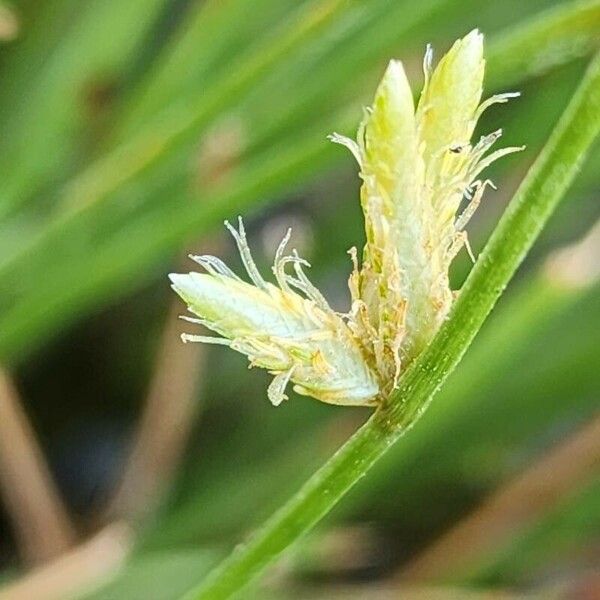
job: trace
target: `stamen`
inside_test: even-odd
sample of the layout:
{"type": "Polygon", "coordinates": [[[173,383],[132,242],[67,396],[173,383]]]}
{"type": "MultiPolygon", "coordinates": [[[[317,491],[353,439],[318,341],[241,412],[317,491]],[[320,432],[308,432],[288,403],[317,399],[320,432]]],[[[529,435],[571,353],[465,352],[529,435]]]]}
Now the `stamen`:
{"type": "Polygon", "coordinates": [[[494,187],[490,179],[483,182],[477,181],[469,186],[475,190],[468,204],[460,216],[456,219],[455,226],[456,231],[460,231],[464,229],[477,209],[481,201],[484,192],[487,185],[494,187]]]}
{"type": "Polygon", "coordinates": [[[358,164],[362,167],[362,161],[361,150],[357,142],[347,137],[334,132],[326,137],[328,140],[334,143],[342,145],[349,149],[351,153],[352,153],[358,164]]]}
{"type": "MultiPolygon", "coordinates": [[[[360,155],[361,157],[365,156],[366,152],[366,126],[370,111],[368,107],[363,108],[363,118],[359,124],[357,131],[357,143],[360,150],[360,155]]],[[[362,172],[364,164],[363,166],[362,161],[359,166],[361,167],[361,171],[359,174],[362,178],[363,174],[362,172]]]]}
{"type": "Polygon", "coordinates": [[[471,152],[469,170],[472,170],[476,166],[478,162],[494,143],[501,137],[503,132],[501,128],[489,134],[481,137],[478,143],[473,148],[471,152]]]}
{"type": "Polygon", "coordinates": [[[252,257],[246,238],[245,230],[243,224],[242,218],[238,217],[239,232],[233,228],[229,222],[225,220],[225,225],[235,239],[242,261],[247,272],[252,281],[256,286],[264,291],[268,291],[268,284],[261,276],[252,257]]]}
{"type": "Polygon", "coordinates": [[[298,287],[294,284],[296,284],[296,280],[285,272],[285,268],[287,264],[291,263],[295,263],[303,260],[296,257],[290,256],[282,256],[279,260],[276,266],[277,274],[277,279],[280,284],[280,286],[284,291],[288,293],[293,294],[293,292],[289,286],[298,287]]]}
{"type": "Polygon", "coordinates": [[[285,263],[283,254],[291,235],[291,228],[289,228],[280,243],[276,251],[272,270],[281,289],[286,292],[290,292],[284,268],[285,263]]]}
{"type": "Polygon", "coordinates": [[[268,387],[267,393],[269,399],[274,406],[279,406],[283,401],[288,399],[288,397],[285,393],[285,389],[289,382],[294,370],[294,366],[290,369],[283,373],[276,375],[271,383],[268,387]]]}
{"type": "Polygon", "coordinates": [[[212,344],[230,346],[231,341],[225,338],[215,337],[211,336],[207,336],[195,335],[183,333],[181,334],[181,338],[184,343],[191,342],[195,342],[212,344]]]}
{"type": "Polygon", "coordinates": [[[475,170],[472,174],[473,178],[477,177],[480,173],[494,162],[500,158],[507,155],[525,150],[525,146],[521,146],[519,147],[509,147],[502,149],[496,151],[486,157],[480,161],[477,165],[475,170]]]}
{"type": "Polygon", "coordinates": [[[521,96],[520,92],[509,92],[495,95],[487,99],[481,103],[476,112],[474,118],[476,122],[477,122],[483,113],[490,107],[495,104],[502,104],[506,103],[511,99],[516,98],[521,96]]]}
{"type": "Polygon", "coordinates": [[[190,317],[186,315],[180,315],[178,318],[187,322],[194,323],[192,324],[206,325],[207,321],[206,320],[194,317],[190,317]]]}
{"type": "Polygon", "coordinates": [[[466,232],[461,231],[454,234],[453,240],[447,251],[447,259],[449,264],[455,258],[458,253],[462,248],[465,242],[466,236],[466,232]]]}
{"type": "Polygon", "coordinates": [[[220,259],[211,255],[188,255],[190,259],[191,259],[203,267],[210,275],[222,275],[239,281],[243,281],[220,259]]]}
{"type": "Polygon", "coordinates": [[[465,231],[465,233],[464,244],[468,254],[473,264],[476,262],[476,258],[472,250],[472,248],[470,244],[468,236],[465,231]]]}
{"type": "Polygon", "coordinates": [[[424,81],[422,93],[426,90],[433,70],[433,48],[431,44],[427,44],[426,50],[424,55],[423,64],[424,81]]]}
{"type": "Polygon", "coordinates": [[[304,272],[302,266],[310,267],[310,264],[305,261],[298,256],[296,250],[294,250],[294,258],[299,259],[294,262],[294,270],[299,281],[303,286],[307,297],[315,302],[319,307],[328,312],[333,312],[328,302],[318,289],[312,284],[304,272]]]}

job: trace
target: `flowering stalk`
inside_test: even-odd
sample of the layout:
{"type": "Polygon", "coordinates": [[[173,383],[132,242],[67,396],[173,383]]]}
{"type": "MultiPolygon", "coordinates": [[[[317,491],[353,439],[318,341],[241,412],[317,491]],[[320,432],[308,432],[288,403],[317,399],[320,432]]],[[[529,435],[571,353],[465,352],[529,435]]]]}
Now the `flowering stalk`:
{"type": "Polygon", "coordinates": [[[424,349],[447,316],[453,300],[448,273],[453,258],[467,241],[464,229],[478,205],[488,181],[477,179],[484,168],[496,159],[520,148],[507,148],[486,154],[501,134],[499,130],[470,144],[479,115],[490,105],[504,101],[517,94],[502,94],[481,103],[484,66],[482,36],[476,29],[455,43],[434,71],[429,47],[424,59],[425,83],[417,108],[401,62],[391,61],[359,129],[357,142],[333,133],[331,139],[348,147],[358,161],[362,180],[361,203],[365,218],[366,241],[360,266],[355,248],[351,250],[354,267],[349,283],[352,301],[349,314],[336,314],[302,270],[309,264],[294,253],[284,256],[289,231],[277,250],[273,270],[278,286],[265,282],[253,262],[240,218],[239,231],[227,225],[235,238],[252,285],[241,280],[215,256],[192,257],[208,272],[171,275],[173,287],[197,318],[189,319],[220,334],[220,338],[184,334],[184,340],[224,344],[249,356],[250,364],[266,368],[275,376],[267,394],[274,406],[286,399],[285,388],[290,380],[296,391],[327,403],[370,406],[380,403],[396,388],[403,369],[424,349]],[[459,207],[466,196],[468,203],[459,215],[459,207]],[[290,265],[295,275],[285,272],[290,265]]]}

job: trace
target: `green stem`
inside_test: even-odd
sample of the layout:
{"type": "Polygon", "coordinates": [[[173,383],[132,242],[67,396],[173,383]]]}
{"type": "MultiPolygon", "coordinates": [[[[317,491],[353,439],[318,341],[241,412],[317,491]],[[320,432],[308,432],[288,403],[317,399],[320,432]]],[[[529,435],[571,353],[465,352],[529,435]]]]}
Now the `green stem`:
{"type": "Polygon", "coordinates": [[[377,459],[413,425],[426,408],[431,399],[458,363],[574,178],[584,157],[600,130],[600,54],[591,64],[582,82],[542,152],[530,170],[495,230],[465,284],[450,316],[430,345],[406,371],[396,391],[385,406],[378,410],[306,483],[248,542],[239,546],[199,587],[185,595],[185,600],[217,600],[231,597],[255,577],[282,552],[315,525],[369,469],[377,459]]]}

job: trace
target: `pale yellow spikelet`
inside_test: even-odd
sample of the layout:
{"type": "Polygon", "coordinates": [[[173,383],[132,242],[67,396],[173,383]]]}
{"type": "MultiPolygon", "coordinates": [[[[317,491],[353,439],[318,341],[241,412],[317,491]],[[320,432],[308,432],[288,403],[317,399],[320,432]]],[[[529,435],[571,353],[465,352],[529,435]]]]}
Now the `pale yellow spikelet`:
{"type": "Polygon", "coordinates": [[[425,298],[422,275],[429,265],[425,244],[423,225],[426,218],[422,213],[423,206],[412,200],[419,195],[423,172],[412,92],[401,61],[391,61],[377,89],[372,107],[367,110],[355,143],[336,135],[332,136],[332,140],[353,148],[358,161],[362,180],[361,203],[365,217],[366,245],[363,253],[361,270],[356,264],[350,283],[353,302],[353,328],[364,343],[384,381],[395,382],[400,371],[401,360],[400,351],[406,327],[410,328],[416,303],[407,311],[407,298],[425,298]]]}
{"type": "Polygon", "coordinates": [[[197,318],[188,320],[205,326],[224,337],[184,335],[183,340],[224,344],[248,356],[251,365],[265,368],[275,376],[268,390],[269,399],[276,406],[286,399],[285,389],[289,381],[295,384],[296,391],[328,403],[351,405],[369,405],[374,403],[379,390],[376,375],[367,365],[360,346],[342,316],[332,310],[323,297],[309,281],[302,269],[308,264],[295,254],[284,256],[289,231],[278,248],[273,269],[278,287],[264,280],[253,262],[246,240],[243,225],[240,219],[239,230],[230,229],[235,237],[252,284],[243,281],[215,256],[192,256],[208,273],[170,274],[174,289],[188,305],[189,309],[197,318]],[[285,271],[286,265],[292,265],[294,276],[285,271]]]}
{"type": "Polygon", "coordinates": [[[490,181],[480,180],[480,172],[497,158],[521,148],[506,148],[487,154],[502,132],[496,131],[473,143],[471,139],[481,112],[494,103],[503,103],[516,94],[501,94],[481,103],[484,70],[483,37],[476,29],[454,44],[433,70],[431,48],[427,49],[424,62],[425,82],[417,107],[401,62],[391,60],[359,128],[356,142],[336,133],[329,138],[349,148],[359,163],[362,182],[360,200],[364,214],[366,242],[360,260],[356,249],[351,249],[353,269],[349,282],[352,304],[348,315],[333,311],[323,296],[309,281],[302,268],[309,265],[295,253],[284,255],[289,231],[277,250],[273,267],[277,287],[262,278],[251,257],[241,219],[238,231],[227,225],[235,238],[252,284],[243,281],[218,259],[211,256],[192,257],[208,272],[171,275],[174,288],[197,318],[189,319],[218,333],[223,337],[184,335],[184,340],[224,344],[247,355],[251,364],[268,369],[274,376],[267,395],[276,406],[285,398],[285,388],[291,380],[296,391],[332,404],[373,405],[386,398],[395,388],[403,369],[427,346],[449,312],[453,297],[449,282],[449,267],[456,253],[467,243],[465,229],[490,181]]]}
{"type": "Polygon", "coordinates": [[[420,98],[417,112],[420,139],[423,145],[422,150],[425,159],[430,161],[433,157],[442,158],[449,146],[456,147],[470,143],[476,123],[476,112],[482,96],[485,61],[483,57],[483,35],[477,30],[473,30],[465,37],[455,42],[451,49],[442,58],[436,68],[432,71],[433,50],[428,48],[424,60],[425,82],[420,98]]]}
{"type": "Polygon", "coordinates": [[[486,152],[501,134],[497,131],[471,146],[471,138],[481,112],[492,103],[505,101],[514,94],[498,95],[480,105],[484,71],[483,36],[476,30],[456,42],[433,71],[431,48],[427,50],[424,61],[425,83],[416,111],[401,62],[391,61],[376,92],[373,104],[366,112],[355,142],[336,134],[331,139],[350,148],[359,163],[362,181],[361,203],[365,216],[366,243],[360,267],[353,252],[355,267],[350,282],[353,304],[352,327],[376,365],[384,385],[384,395],[394,387],[403,365],[414,358],[430,341],[449,311],[453,296],[449,283],[448,271],[453,258],[466,241],[464,228],[478,204],[487,183],[476,179],[482,169],[498,157],[518,149],[508,148],[484,157],[486,152]],[[458,212],[464,197],[471,201],[459,217],[458,212]]]}

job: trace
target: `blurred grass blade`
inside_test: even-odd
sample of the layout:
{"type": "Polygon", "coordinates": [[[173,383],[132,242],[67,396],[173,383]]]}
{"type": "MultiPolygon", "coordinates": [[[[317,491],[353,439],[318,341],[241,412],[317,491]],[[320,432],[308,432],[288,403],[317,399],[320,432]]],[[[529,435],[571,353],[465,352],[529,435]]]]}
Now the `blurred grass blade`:
{"type": "Polygon", "coordinates": [[[489,561],[498,548],[506,547],[508,541],[550,512],[575,490],[582,488],[597,476],[600,462],[600,415],[577,432],[544,455],[519,476],[496,491],[477,509],[455,525],[399,571],[399,578],[403,580],[430,581],[464,581],[489,561]]]}
{"type": "Polygon", "coordinates": [[[75,543],[77,535],[73,524],[45,460],[35,432],[22,405],[21,399],[11,378],[5,370],[0,367],[0,491],[12,523],[22,559],[29,564],[41,563],[65,552],[75,543]]]}
{"type": "Polygon", "coordinates": [[[586,1],[565,2],[513,28],[495,40],[488,61],[488,68],[491,74],[488,84],[495,88],[500,85],[509,87],[522,80],[537,76],[552,68],[581,57],[600,47],[600,0],[584,0],[586,1]]]}
{"type": "Polygon", "coordinates": [[[191,94],[202,92],[202,88],[211,84],[233,60],[237,59],[241,50],[253,40],[259,29],[266,30],[277,25],[280,19],[294,3],[290,0],[256,0],[251,3],[246,0],[208,0],[196,3],[193,14],[189,15],[183,28],[165,49],[163,54],[138,87],[130,96],[122,110],[114,135],[120,141],[133,134],[171,103],[189,99],[191,94]]]}
{"type": "Polygon", "coordinates": [[[297,79],[303,84],[290,96],[285,106],[278,105],[278,89],[285,89],[286,81],[289,77],[289,69],[275,75],[245,103],[241,112],[248,112],[253,126],[244,152],[250,154],[261,151],[277,140],[289,135],[311,122],[316,114],[321,113],[333,104],[341,104],[344,99],[351,98],[357,87],[356,73],[360,73],[363,78],[375,67],[383,67],[389,55],[397,52],[398,41],[408,36],[413,28],[423,23],[448,2],[448,0],[427,0],[418,4],[403,0],[395,3],[383,2],[371,2],[372,10],[361,19],[329,34],[329,38],[320,43],[319,48],[311,48],[308,57],[300,57],[290,67],[298,71],[297,79]],[[340,55],[344,60],[337,59],[340,55]]]}
{"type": "Polygon", "coordinates": [[[491,559],[471,576],[471,581],[514,581],[524,576],[531,580],[539,573],[544,573],[565,561],[569,564],[580,556],[585,564],[586,557],[594,557],[597,549],[597,535],[600,528],[600,477],[596,477],[582,489],[577,487],[564,497],[557,507],[538,522],[534,524],[497,551],[491,559]]]}
{"type": "MultiPolygon", "coordinates": [[[[8,72],[17,71],[10,77],[17,78],[19,70],[28,72],[28,76],[23,78],[22,87],[8,88],[6,100],[2,103],[4,127],[0,145],[0,216],[5,215],[27,200],[29,195],[54,178],[67,162],[76,162],[77,144],[72,134],[74,130],[81,132],[89,122],[89,113],[93,108],[92,96],[118,83],[119,73],[125,70],[160,10],[165,0],[93,0],[68,15],[74,22],[65,31],[56,47],[51,49],[47,56],[35,54],[33,61],[24,61],[19,49],[15,48],[13,61],[8,66],[8,72]],[[31,64],[43,63],[36,76],[32,78],[31,64]]],[[[43,28],[37,33],[44,38],[48,30],[43,28]]]]}
{"type": "Polygon", "coordinates": [[[121,146],[116,151],[82,174],[67,188],[63,204],[66,210],[65,218],[107,198],[110,194],[145,170],[151,168],[166,154],[174,151],[183,142],[199,135],[213,119],[235,103],[238,97],[251,87],[272,66],[283,59],[308,38],[316,34],[347,5],[348,0],[316,0],[305,7],[280,30],[274,32],[252,53],[241,58],[236,65],[230,67],[223,78],[208,90],[202,93],[201,98],[184,107],[177,107],[158,124],[121,146]]]}
{"type": "Polygon", "coordinates": [[[208,549],[197,550],[183,549],[172,549],[168,551],[149,553],[139,556],[135,556],[118,572],[114,578],[99,589],[87,594],[70,596],[84,600],[171,600],[186,589],[193,581],[198,572],[208,571],[218,558],[220,554],[208,549]]]}
{"type": "Polygon", "coordinates": [[[129,527],[123,523],[114,523],[97,532],[90,538],[54,559],[26,573],[20,578],[7,584],[0,589],[0,599],[5,600],[30,600],[36,598],[44,598],[44,600],[62,600],[75,597],[82,589],[88,590],[104,583],[107,579],[111,579],[122,567],[132,548],[132,533],[129,527]]]}
{"type": "MultiPolygon", "coordinates": [[[[359,67],[363,72],[377,60],[393,51],[399,39],[415,25],[424,21],[439,6],[447,4],[449,0],[427,0],[416,7],[407,0],[392,2],[388,0],[367,0],[360,3],[350,3],[319,37],[306,44],[270,74],[248,94],[249,98],[241,98],[243,114],[247,112],[246,103],[259,108],[260,115],[268,117],[257,124],[255,118],[250,133],[254,138],[254,127],[264,128],[272,121],[295,115],[302,111],[303,117],[310,114],[309,105],[318,111],[356,84],[352,75],[359,67]],[[282,97],[287,99],[286,105],[281,105],[282,97]]],[[[144,88],[128,100],[131,108],[117,127],[119,139],[143,124],[144,120],[170,103],[180,103],[210,84],[219,72],[219,61],[224,64],[239,45],[258,24],[264,28],[269,28],[272,20],[280,17],[287,2],[274,3],[270,0],[260,0],[249,5],[247,0],[231,0],[225,3],[207,3],[181,37],[176,40],[154,72],[150,73],[144,88]],[[188,67],[191,54],[198,57],[193,71],[188,67]],[[210,30],[221,27],[222,31],[215,40],[210,35],[210,30]],[[227,22],[241,22],[237,27],[228,27],[227,22]]]]}
{"type": "Polygon", "coordinates": [[[549,140],[514,197],[463,287],[450,315],[430,345],[408,368],[388,404],[377,411],[371,418],[247,543],[237,548],[221,566],[211,573],[200,587],[185,596],[186,600],[196,600],[229,598],[259,574],[284,550],[318,522],[369,469],[376,460],[415,423],[435,393],[460,361],[479,329],[558,204],[575,176],[583,159],[600,131],[600,54],[592,62],[580,86],[549,140]]]}

